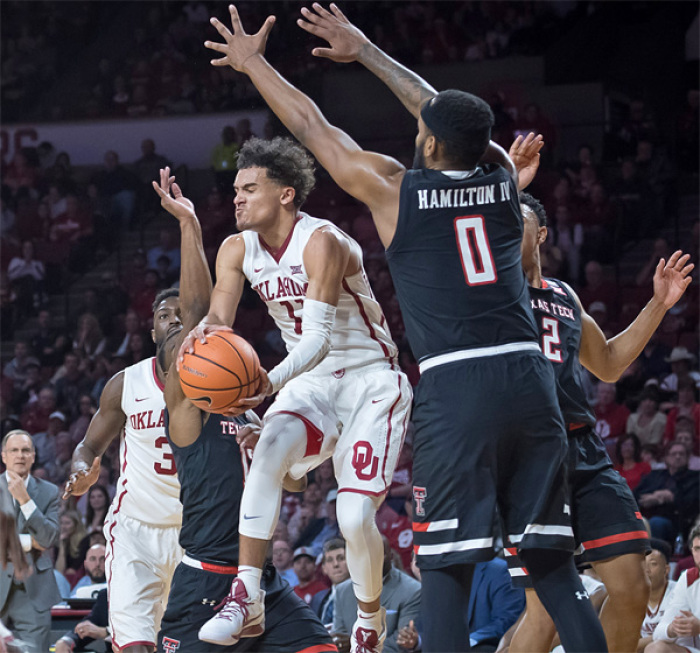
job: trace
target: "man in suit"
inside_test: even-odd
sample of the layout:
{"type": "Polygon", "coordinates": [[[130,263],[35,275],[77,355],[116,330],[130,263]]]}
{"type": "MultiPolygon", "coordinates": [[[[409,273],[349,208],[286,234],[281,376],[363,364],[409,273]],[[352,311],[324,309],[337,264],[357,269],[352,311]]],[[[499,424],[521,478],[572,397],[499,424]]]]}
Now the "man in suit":
{"type": "MultiPolygon", "coordinates": [[[[420,583],[410,576],[394,567],[392,561],[392,551],[387,536],[382,536],[384,549],[383,570],[383,587],[379,603],[386,611],[386,638],[383,649],[384,653],[398,653],[397,633],[418,616],[420,603],[420,583]]],[[[352,580],[348,579],[336,587],[336,600],[333,623],[333,640],[341,653],[349,650],[349,633],[358,616],[358,608],[352,587],[352,580]]]]}
{"type": "Polygon", "coordinates": [[[57,487],[50,483],[31,476],[30,471],[35,459],[35,450],[31,437],[26,431],[18,429],[9,432],[2,440],[2,459],[7,471],[0,478],[0,487],[8,490],[13,499],[19,537],[28,562],[33,566],[34,572],[21,580],[14,575],[14,565],[10,564],[0,573],[0,618],[13,632],[15,637],[27,642],[32,652],[45,653],[50,646],[51,606],[61,601],[53,570],[53,565],[47,550],[57,541],[59,532],[58,517],[59,496],[57,487]]]}
{"type": "Polygon", "coordinates": [[[324,625],[332,625],[336,598],[337,586],[350,577],[346,560],[345,541],[339,538],[332,538],[323,543],[323,555],[321,565],[322,570],[332,583],[332,587],[316,593],[312,598],[310,606],[324,625]]]}
{"type": "Polygon", "coordinates": [[[502,636],[515,622],[525,607],[525,594],[524,590],[511,584],[507,564],[502,558],[495,558],[486,562],[478,563],[475,567],[471,591],[468,615],[469,619],[470,647],[472,651],[495,651],[502,636]]]}

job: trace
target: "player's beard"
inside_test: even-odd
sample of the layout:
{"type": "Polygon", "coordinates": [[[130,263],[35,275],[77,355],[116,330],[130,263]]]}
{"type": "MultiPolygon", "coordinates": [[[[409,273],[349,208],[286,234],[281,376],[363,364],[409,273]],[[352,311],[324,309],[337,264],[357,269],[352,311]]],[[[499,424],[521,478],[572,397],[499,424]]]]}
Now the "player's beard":
{"type": "Polygon", "coordinates": [[[423,149],[424,149],[425,139],[421,143],[416,144],[412,166],[412,169],[423,169],[426,167],[425,163],[425,159],[423,149]]]}

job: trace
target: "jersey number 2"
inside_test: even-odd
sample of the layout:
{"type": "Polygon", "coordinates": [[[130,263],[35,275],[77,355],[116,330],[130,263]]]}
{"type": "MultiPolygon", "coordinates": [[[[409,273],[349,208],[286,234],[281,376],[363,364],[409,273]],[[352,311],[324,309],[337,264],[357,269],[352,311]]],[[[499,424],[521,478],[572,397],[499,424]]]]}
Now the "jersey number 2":
{"type": "Polygon", "coordinates": [[[562,344],[559,333],[559,322],[553,318],[542,317],[542,351],[549,360],[560,363],[562,362],[562,355],[561,348],[554,346],[562,344]]]}
{"type": "Polygon", "coordinates": [[[478,215],[455,218],[454,227],[464,274],[467,285],[474,286],[495,283],[497,279],[497,274],[486,233],[483,216],[478,215]]]}

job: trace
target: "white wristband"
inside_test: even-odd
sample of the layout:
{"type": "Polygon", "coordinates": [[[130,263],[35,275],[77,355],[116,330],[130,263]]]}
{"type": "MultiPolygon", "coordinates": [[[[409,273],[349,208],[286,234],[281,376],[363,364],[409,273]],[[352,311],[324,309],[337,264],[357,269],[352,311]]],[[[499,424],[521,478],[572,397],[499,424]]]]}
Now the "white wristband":
{"type": "Polygon", "coordinates": [[[268,377],[274,392],[278,391],[290,380],[316,366],[329,352],[331,344],[331,335],[337,310],[336,306],[310,299],[305,299],[303,308],[302,327],[302,335],[299,342],[283,361],[270,371],[268,377]]]}

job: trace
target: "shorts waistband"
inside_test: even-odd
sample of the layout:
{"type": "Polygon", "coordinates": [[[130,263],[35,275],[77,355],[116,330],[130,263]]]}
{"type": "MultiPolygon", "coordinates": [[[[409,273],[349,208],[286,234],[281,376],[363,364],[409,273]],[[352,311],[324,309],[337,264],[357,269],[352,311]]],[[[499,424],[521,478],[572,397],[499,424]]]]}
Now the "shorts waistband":
{"type": "Polygon", "coordinates": [[[508,344],[464,350],[460,350],[434,356],[424,360],[419,363],[419,369],[421,374],[434,367],[458,361],[475,358],[495,356],[515,352],[532,350],[537,351],[541,351],[537,342],[516,342],[508,344]]]}
{"type": "Polygon", "coordinates": [[[238,574],[238,566],[230,566],[213,564],[199,561],[185,554],[184,554],[181,562],[186,565],[195,568],[219,574],[238,574]]]}

